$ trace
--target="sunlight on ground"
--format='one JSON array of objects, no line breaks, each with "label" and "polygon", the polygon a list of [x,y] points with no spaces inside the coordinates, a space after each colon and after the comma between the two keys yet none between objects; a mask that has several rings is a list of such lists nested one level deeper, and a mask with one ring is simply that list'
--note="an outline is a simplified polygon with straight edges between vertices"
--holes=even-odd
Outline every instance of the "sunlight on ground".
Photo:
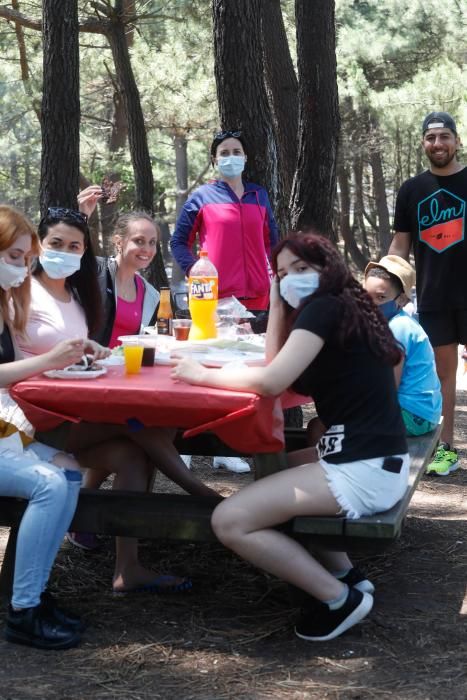
[{"label": "sunlight on ground", "polygon": [[460,615],[467,615],[467,588],[465,592],[463,602],[460,609]]}]

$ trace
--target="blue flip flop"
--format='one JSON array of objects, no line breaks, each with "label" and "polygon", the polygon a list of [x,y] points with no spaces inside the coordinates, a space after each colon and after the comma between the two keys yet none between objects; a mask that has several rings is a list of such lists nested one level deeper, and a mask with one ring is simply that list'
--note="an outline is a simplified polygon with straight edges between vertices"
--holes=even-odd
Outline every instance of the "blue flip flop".
[{"label": "blue flip flop", "polygon": [[187,592],[192,589],[192,581],[186,578],[177,584],[169,585],[170,581],[178,577],[171,575],[159,575],[154,580],[147,584],[130,589],[127,589],[119,591],[113,591],[115,595],[122,595],[136,593],[151,593],[162,594]]}]

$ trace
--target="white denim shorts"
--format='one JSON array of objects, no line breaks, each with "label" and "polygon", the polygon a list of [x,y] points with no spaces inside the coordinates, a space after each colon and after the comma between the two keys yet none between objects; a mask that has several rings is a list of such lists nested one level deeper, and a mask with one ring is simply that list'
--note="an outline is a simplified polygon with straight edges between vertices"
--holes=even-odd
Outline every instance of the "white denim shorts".
[{"label": "white denim shorts", "polygon": [[410,459],[408,454],[400,454],[393,457],[402,459],[402,465],[400,473],[396,473],[383,469],[383,463],[386,458],[376,458],[346,463],[332,464],[321,458],[319,462],[325,471],[327,480],[331,491],[347,518],[353,519],[387,510],[394,506],[405,494],[408,484]]}]

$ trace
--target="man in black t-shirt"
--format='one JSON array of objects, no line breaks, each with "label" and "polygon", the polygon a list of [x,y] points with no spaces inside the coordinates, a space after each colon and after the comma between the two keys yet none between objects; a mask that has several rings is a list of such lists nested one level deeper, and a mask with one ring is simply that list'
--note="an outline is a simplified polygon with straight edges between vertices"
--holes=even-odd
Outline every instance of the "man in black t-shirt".
[{"label": "man in black t-shirt", "polygon": [[467,344],[467,243],[465,239],[467,196],[467,168],[458,161],[457,157],[460,141],[454,119],[446,112],[432,112],[424,119],[422,129],[422,145],[430,164],[430,169],[402,183],[397,197],[394,224],[395,234],[388,253],[409,259],[411,247],[414,254],[417,277],[417,299],[420,323],[427,333],[434,348],[437,370],[442,387],[444,424],[440,443],[434,461],[428,466],[427,471],[439,475],[447,475],[459,467],[457,452],[453,446],[453,435],[458,353],[458,344]]}]

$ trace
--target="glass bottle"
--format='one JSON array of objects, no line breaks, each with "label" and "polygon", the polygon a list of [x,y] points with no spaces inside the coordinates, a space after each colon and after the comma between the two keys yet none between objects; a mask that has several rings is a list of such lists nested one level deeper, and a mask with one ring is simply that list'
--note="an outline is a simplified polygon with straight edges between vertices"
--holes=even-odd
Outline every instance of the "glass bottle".
[{"label": "glass bottle", "polygon": [[172,325],[173,315],[170,296],[170,290],[167,286],[160,289],[160,299],[157,314],[157,330],[159,335],[172,335]]}]

